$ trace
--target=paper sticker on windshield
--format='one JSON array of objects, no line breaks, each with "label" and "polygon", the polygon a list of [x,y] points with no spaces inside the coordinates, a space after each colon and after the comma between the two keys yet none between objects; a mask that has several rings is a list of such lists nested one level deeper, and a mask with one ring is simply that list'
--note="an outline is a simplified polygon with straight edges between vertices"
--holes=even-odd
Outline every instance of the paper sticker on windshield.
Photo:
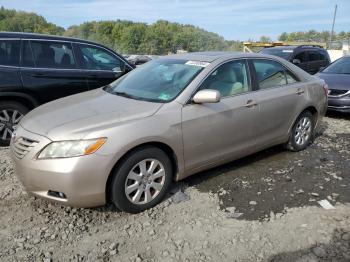
[{"label": "paper sticker on windshield", "polygon": [[287,53],[292,53],[294,51],[292,50],[282,50],[282,52]]},{"label": "paper sticker on windshield", "polygon": [[184,64],[189,65],[201,67],[205,67],[209,65],[209,64],[208,62],[196,61],[188,61]]}]

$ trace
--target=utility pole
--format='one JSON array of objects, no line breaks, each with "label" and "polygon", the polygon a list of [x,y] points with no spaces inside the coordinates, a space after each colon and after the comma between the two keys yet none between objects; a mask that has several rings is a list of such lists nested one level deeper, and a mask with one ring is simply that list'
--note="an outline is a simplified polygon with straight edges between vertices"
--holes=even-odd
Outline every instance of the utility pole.
[{"label": "utility pole", "polygon": [[335,6],[333,18],[332,28],[330,36],[329,44],[329,48],[331,48],[332,40],[334,32],[335,21],[336,19],[337,7],[337,3]]}]

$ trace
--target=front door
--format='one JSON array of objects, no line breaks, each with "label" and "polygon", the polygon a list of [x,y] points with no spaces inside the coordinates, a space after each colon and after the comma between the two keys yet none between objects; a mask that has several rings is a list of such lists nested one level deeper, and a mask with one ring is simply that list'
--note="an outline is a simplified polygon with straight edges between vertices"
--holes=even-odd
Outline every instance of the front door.
[{"label": "front door", "polygon": [[250,152],[254,149],[255,142],[254,131],[252,127],[256,120],[257,106],[255,103],[256,99],[254,95],[251,91],[250,79],[247,64],[245,60],[235,60],[227,63],[220,66],[211,74],[207,78],[201,85],[199,89],[214,89],[219,91],[222,97],[220,102],[216,103],[198,104],[191,103],[184,106],[182,110],[182,123],[185,164],[187,169],[194,171],[215,163],[224,162]]},{"label": "front door", "polygon": [[98,88],[109,84],[117,79],[125,73],[128,69],[124,61],[108,50],[94,45],[86,44],[82,44],[74,44],[74,49],[79,61],[81,68],[84,69],[90,90]]},{"label": "front door", "polygon": [[88,91],[88,88],[85,76],[82,70],[78,69],[73,53],[71,43],[62,41],[23,40],[21,68],[21,76],[24,89],[37,97],[40,103],[45,103],[60,98],[81,92]]},{"label": "front door", "polygon": [[309,68],[308,67],[308,59],[307,52],[305,51],[303,51],[295,55],[293,59],[292,60],[293,63],[293,60],[299,60],[300,63],[296,64],[295,65],[299,67],[305,71],[308,72]]}]

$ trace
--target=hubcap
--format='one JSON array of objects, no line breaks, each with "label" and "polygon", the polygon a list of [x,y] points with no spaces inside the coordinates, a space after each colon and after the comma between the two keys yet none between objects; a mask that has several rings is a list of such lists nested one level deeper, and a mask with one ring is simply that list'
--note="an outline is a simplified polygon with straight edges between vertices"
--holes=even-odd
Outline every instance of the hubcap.
[{"label": "hubcap", "polygon": [[8,109],[0,111],[0,139],[5,140],[10,140],[14,130],[21,119],[22,119],[23,115],[19,111],[11,109]]},{"label": "hubcap", "polygon": [[310,139],[312,130],[312,123],[310,118],[308,117],[302,117],[297,124],[295,131],[295,141],[297,145],[302,146],[306,144]]},{"label": "hubcap", "polygon": [[165,179],[165,171],[164,167],[161,162],[155,159],[145,159],[140,162],[133,167],[129,173],[126,179],[125,186],[125,193],[129,201],[135,204],[146,204],[152,201],[161,191],[164,185]]}]

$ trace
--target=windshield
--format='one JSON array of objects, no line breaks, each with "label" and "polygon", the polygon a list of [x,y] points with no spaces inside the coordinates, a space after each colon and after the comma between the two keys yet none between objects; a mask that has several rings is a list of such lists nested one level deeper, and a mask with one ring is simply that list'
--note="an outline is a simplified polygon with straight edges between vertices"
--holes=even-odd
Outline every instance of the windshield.
[{"label": "windshield", "polygon": [[344,57],[337,60],[322,71],[322,73],[341,74],[350,74],[350,57]]},{"label": "windshield", "polygon": [[143,65],[120,78],[106,87],[105,91],[118,95],[128,97],[134,99],[156,102],[169,102],[179,95],[186,87],[199,73],[207,63],[175,59],[158,59],[149,62]]},{"label": "windshield", "polygon": [[261,50],[260,53],[272,55],[274,55],[285,59],[288,60],[293,52],[293,50],[291,49],[267,48],[265,48]]}]

